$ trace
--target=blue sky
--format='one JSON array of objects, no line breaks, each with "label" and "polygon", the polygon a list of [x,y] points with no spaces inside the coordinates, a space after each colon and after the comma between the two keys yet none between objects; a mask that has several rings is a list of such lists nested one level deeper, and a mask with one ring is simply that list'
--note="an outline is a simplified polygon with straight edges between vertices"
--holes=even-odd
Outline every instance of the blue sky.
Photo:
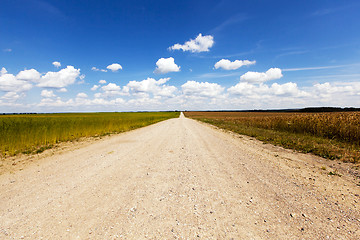
[{"label": "blue sky", "polygon": [[0,12],[0,112],[48,112],[103,111],[172,110],[259,109],[296,108],[314,106],[360,107],[360,2],[356,0],[341,1],[329,0],[278,1],[274,0],[232,1],[144,1],[86,1],[2,0]]}]

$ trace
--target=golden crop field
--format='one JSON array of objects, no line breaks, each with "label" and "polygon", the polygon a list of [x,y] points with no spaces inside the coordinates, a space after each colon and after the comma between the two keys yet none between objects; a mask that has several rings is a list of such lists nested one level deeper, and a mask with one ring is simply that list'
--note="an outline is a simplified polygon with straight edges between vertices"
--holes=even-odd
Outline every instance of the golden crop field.
[{"label": "golden crop field", "polygon": [[1,157],[14,155],[18,153],[25,153],[40,152],[47,148],[51,147],[55,144],[61,142],[74,140],[83,137],[100,136],[112,133],[118,133],[149,125],[157,122],[171,118],[178,117],[180,113],[174,112],[136,112],[132,113],[72,113],[50,114],[16,115],[0,115],[0,155]]},{"label": "golden crop field", "polygon": [[187,112],[184,114],[188,117],[200,120],[241,134],[253,136],[260,140],[289,148],[291,148],[305,152],[311,152],[330,159],[342,159],[346,161],[356,162],[359,161],[360,151],[360,112],[354,112],[316,113],[293,113],[259,112]]}]

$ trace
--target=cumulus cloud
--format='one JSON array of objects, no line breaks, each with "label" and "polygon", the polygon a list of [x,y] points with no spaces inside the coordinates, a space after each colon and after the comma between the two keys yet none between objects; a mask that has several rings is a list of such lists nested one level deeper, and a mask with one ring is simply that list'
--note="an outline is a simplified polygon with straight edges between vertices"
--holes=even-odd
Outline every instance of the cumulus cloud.
[{"label": "cumulus cloud", "polygon": [[58,68],[61,67],[61,63],[57,61],[54,61],[52,64],[56,67]]},{"label": "cumulus cloud", "polygon": [[41,95],[42,97],[49,98],[56,97],[56,96],[53,92],[52,90],[42,90]]},{"label": "cumulus cloud", "polygon": [[43,76],[42,76],[40,81],[38,85],[37,84],[38,87],[59,88],[63,88],[74,83],[75,83],[76,79],[80,76],[80,69],[76,69],[72,66],[67,66],[67,67],[57,72],[48,72]]},{"label": "cumulus cloud", "polygon": [[213,36],[209,35],[204,36],[203,37],[201,33],[194,39],[192,39],[184,43],[183,45],[179,44],[178,43],[170,47],[169,46],[169,50],[179,50],[195,52],[208,52],[210,47],[212,47],[214,43]]},{"label": "cumulus cloud", "polygon": [[140,81],[130,81],[126,86],[129,90],[136,94],[147,94],[151,93],[155,96],[159,96],[168,97],[174,96],[174,92],[178,89],[174,86],[172,86],[166,85],[164,84],[170,80],[170,78],[162,78],[158,80],[156,80],[152,78],[147,78],[147,79]]},{"label": "cumulus cloud", "polygon": [[236,60],[232,62],[230,60],[226,59],[222,59],[216,63],[215,64],[214,66],[216,70],[217,69],[221,68],[225,70],[235,70],[243,66],[247,66],[252,65],[256,63],[256,61],[242,60]]},{"label": "cumulus cloud", "polygon": [[108,66],[107,65],[107,69],[112,70],[110,71],[115,72],[122,69],[122,66],[121,65],[117,63],[114,63],[112,64]]},{"label": "cumulus cloud", "polygon": [[356,82],[348,83],[337,83],[339,82],[332,83],[327,82],[323,83],[318,83],[314,85],[313,90],[315,96],[319,96],[325,98],[331,98],[334,96],[339,95],[344,97],[345,96],[349,96],[360,95],[360,83]]},{"label": "cumulus cloud", "polygon": [[251,84],[247,82],[241,82],[236,85],[229,88],[228,92],[235,95],[241,95],[254,98],[261,98],[265,96],[281,96],[304,97],[309,95],[309,94],[299,89],[296,83],[290,82],[283,84],[274,83],[270,86],[260,83],[262,84],[257,85]]},{"label": "cumulus cloud", "polygon": [[261,85],[261,87],[258,87],[252,84],[250,84],[246,82],[240,82],[234,86],[230,87],[227,91],[232,94],[239,95],[249,95],[258,94],[263,92],[263,88],[262,87],[266,85]]},{"label": "cumulus cloud", "polygon": [[300,97],[308,96],[309,95],[305,92],[300,90],[299,89],[296,83],[290,82],[282,84],[274,83],[271,85],[271,89],[274,94],[278,96],[291,95],[291,96]]},{"label": "cumulus cloud", "polygon": [[[66,92],[70,84],[77,83],[83,78],[79,69],[70,66],[55,71],[41,74],[34,69],[20,71],[16,74],[9,74],[5,68],[0,68],[0,111],[7,112],[16,111],[20,112],[30,108],[36,111],[101,111],[106,110],[113,111],[146,110],[193,109],[216,110],[216,109],[293,108],[311,106],[350,106],[359,107],[355,105],[360,101],[360,83],[354,79],[350,82],[343,79],[346,75],[342,76],[342,82],[324,82],[300,87],[294,82],[279,83],[265,82],[283,77],[281,69],[272,68],[265,72],[248,72],[241,76],[240,81],[235,85],[225,89],[224,85],[216,83],[188,81],[178,88],[170,84],[170,78],[162,78],[158,79],[150,78],[139,81],[131,81],[120,86],[114,83],[108,83],[102,79],[90,88],[93,92],[90,97],[86,92],[74,93],[71,99],[62,100],[58,95],[62,92]],[[26,91],[30,90],[33,86],[44,87],[41,92],[41,103],[28,102],[22,98],[26,96]],[[237,61],[219,61],[218,68],[231,70],[240,65]],[[241,64],[246,65],[246,59]]]},{"label": "cumulus cloud", "polygon": [[174,63],[174,58],[170,57],[168,58],[161,58],[156,62],[156,66],[157,66],[154,72],[155,73],[160,74],[164,74],[170,72],[179,72],[181,67]]},{"label": "cumulus cloud", "polygon": [[77,84],[84,84],[85,83],[85,79],[86,75],[84,74],[83,74],[79,76],[79,81],[77,81]]},{"label": "cumulus cloud", "polygon": [[108,85],[102,87],[101,89],[105,91],[120,91],[121,89],[121,87],[113,83],[109,83]]},{"label": "cumulus cloud", "polygon": [[277,68],[270,68],[269,70],[264,73],[265,72],[253,72],[249,71],[241,76],[240,79],[242,81],[252,83],[263,83],[263,82],[272,80],[279,79],[282,77],[283,77],[281,69]]},{"label": "cumulus cloud", "polygon": [[94,86],[90,89],[93,91],[96,91],[99,87],[99,85],[92,85]]},{"label": "cumulus cloud", "polygon": [[[107,100],[102,98],[88,99],[86,94],[84,93],[79,93],[74,100],[72,99],[66,100],[68,101],[63,101],[60,97],[54,98],[43,98],[39,104],[36,106],[43,107],[50,107],[50,109],[58,108],[59,109],[65,109],[63,108],[72,109],[80,109],[84,110],[84,107],[89,106],[87,107],[91,107],[87,109],[95,109],[92,107],[99,106],[119,106],[117,105],[122,104],[126,101],[120,98],[118,98],[111,100]],[[99,110],[103,109],[104,108],[99,108]]]},{"label": "cumulus cloud", "polygon": [[101,92],[94,94],[95,98],[106,98],[113,97],[117,95],[129,96],[131,95],[137,98],[136,100],[132,99],[129,100],[130,103],[140,103],[143,99],[148,99],[148,101],[145,101],[147,104],[151,102],[151,94],[153,98],[158,100],[163,97],[169,98],[171,97],[175,97],[175,93],[178,89],[174,86],[171,86],[166,84],[171,78],[162,78],[158,80],[152,78],[148,78],[141,81],[131,81],[126,85],[122,87],[119,86],[114,83],[110,83],[100,88]]},{"label": "cumulus cloud", "polygon": [[35,69],[32,69],[28,70],[24,70],[19,72],[16,76],[16,78],[22,80],[35,82],[36,83],[40,81],[41,74],[36,70]]},{"label": "cumulus cloud", "polygon": [[128,95],[128,90],[125,86],[122,88],[114,83],[110,83],[100,88],[102,92],[94,94],[95,97],[98,98],[106,98],[115,96],[120,95]]},{"label": "cumulus cloud", "polygon": [[0,71],[0,76],[8,73],[6,69],[3,67],[2,68]]},{"label": "cumulus cloud", "polygon": [[107,72],[107,70],[103,69],[99,69],[95,67],[90,68],[92,69],[90,70],[95,71]]},{"label": "cumulus cloud", "polygon": [[112,100],[108,100],[101,98],[97,98],[93,99],[90,103],[90,105],[100,105],[107,106],[123,104],[125,103],[125,100],[121,98],[117,98]]},{"label": "cumulus cloud", "polygon": [[67,92],[67,89],[65,88],[61,88],[56,91],[60,92]]},{"label": "cumulus cloud", "polygon": [[30,90],[32,88],[32,84],[27,81],[19,79],[15,76],[12,74],[7,73],[7,70],[4,68],[2,68],[0,72],[0,91],[11,92],[22,92]]},{"label": "cumulus cloud", "polygon": [[85,93],[81,92],[82,93],[79,93],[75,96],[78,98],[86,98],[89,96]]},{"label": "cumulus cloud", "polygon": [[71,99],[65,102],[66,101],[62,101],[60,97],[59,97],[55,99],[51,98],[43,98],[38,105],[40,107],[52,107],[53,110],[53,107],[71,107],[75,105],[74,101]]},{"label": "cumulus cloud", "polygon": [[231,106],[236,106],[236,108],[248,109],[255,108],[259,109],[270,108],[301,108],[311,106],[340,106],[344,107],[348,106],[359,107],[356,105],[360,100],[360,82],[331,82],[319,83],[309,86],[299,87],[295,82],[289,82],[282,84],[279,83],[267,84],[262,83],[258,84],[253,84],[246,82],[241,82],[231,87],[226,91],[230,94],[227,99],[231,102]]},{"label": "cumulus cloud", "polygon": [[5,95],[0,98],[0,99],[5,100],[8,102],[14,102],[23,96],[24,96],[24,94],[20,94],[20,96],[18,93],[14,92],[7,92]]},{"label": "cumulus cloud", "polygon": [[223,87],[216,83],[202,82],[191,81],[187,81],[186,83],[181,86],[183,94],[189,96],[211,97],[218,97],[224,91],[224,87]]}]

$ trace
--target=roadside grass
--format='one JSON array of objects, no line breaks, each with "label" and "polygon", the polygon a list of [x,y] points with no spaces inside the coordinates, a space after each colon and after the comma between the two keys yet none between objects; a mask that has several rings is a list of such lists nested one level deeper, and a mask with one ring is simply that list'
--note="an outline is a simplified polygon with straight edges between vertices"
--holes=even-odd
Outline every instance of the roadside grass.
[{"label": "roadside grass", "polygon": [[265,142],[306,153],[311,153],[331,160],[338,159],[346,162],[359,163],[360,159],[360,113],[327,113],[323,114],[293,113],[260,113],[238,112],[185,112],[186,116],[192,118],[241,134],[250,136]]},{"label": "roadside grass", "polygon": [[96,137],[123,132],[153,124],[171,118],[179,117],[179,112],[134,112],[132,113],[78,113],[44,114],[22,115],[0,115],[0,157],[13,156],[20,153],[28,154],[35,153],[40,153],[54,146],[60,142],[71,141],[79,139],[83,137]]}]

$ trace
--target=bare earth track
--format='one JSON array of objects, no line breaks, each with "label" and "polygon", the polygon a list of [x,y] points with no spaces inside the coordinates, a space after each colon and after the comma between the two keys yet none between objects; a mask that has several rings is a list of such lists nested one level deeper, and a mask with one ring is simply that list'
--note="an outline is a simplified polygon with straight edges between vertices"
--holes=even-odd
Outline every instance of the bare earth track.
[{"label": "bare earth track", "polygon": [[69,150],[46,158],[40,162],[29,165],[21,171],[0,175],[0,239],[77,239],[212,239],[360,239],[360,188],[352,175],[330,176],[331,164],[311,155],[300,154],[216,129],[209,126],[181,116],[177,119],[173,119],[98,141],[78,149]]}]

